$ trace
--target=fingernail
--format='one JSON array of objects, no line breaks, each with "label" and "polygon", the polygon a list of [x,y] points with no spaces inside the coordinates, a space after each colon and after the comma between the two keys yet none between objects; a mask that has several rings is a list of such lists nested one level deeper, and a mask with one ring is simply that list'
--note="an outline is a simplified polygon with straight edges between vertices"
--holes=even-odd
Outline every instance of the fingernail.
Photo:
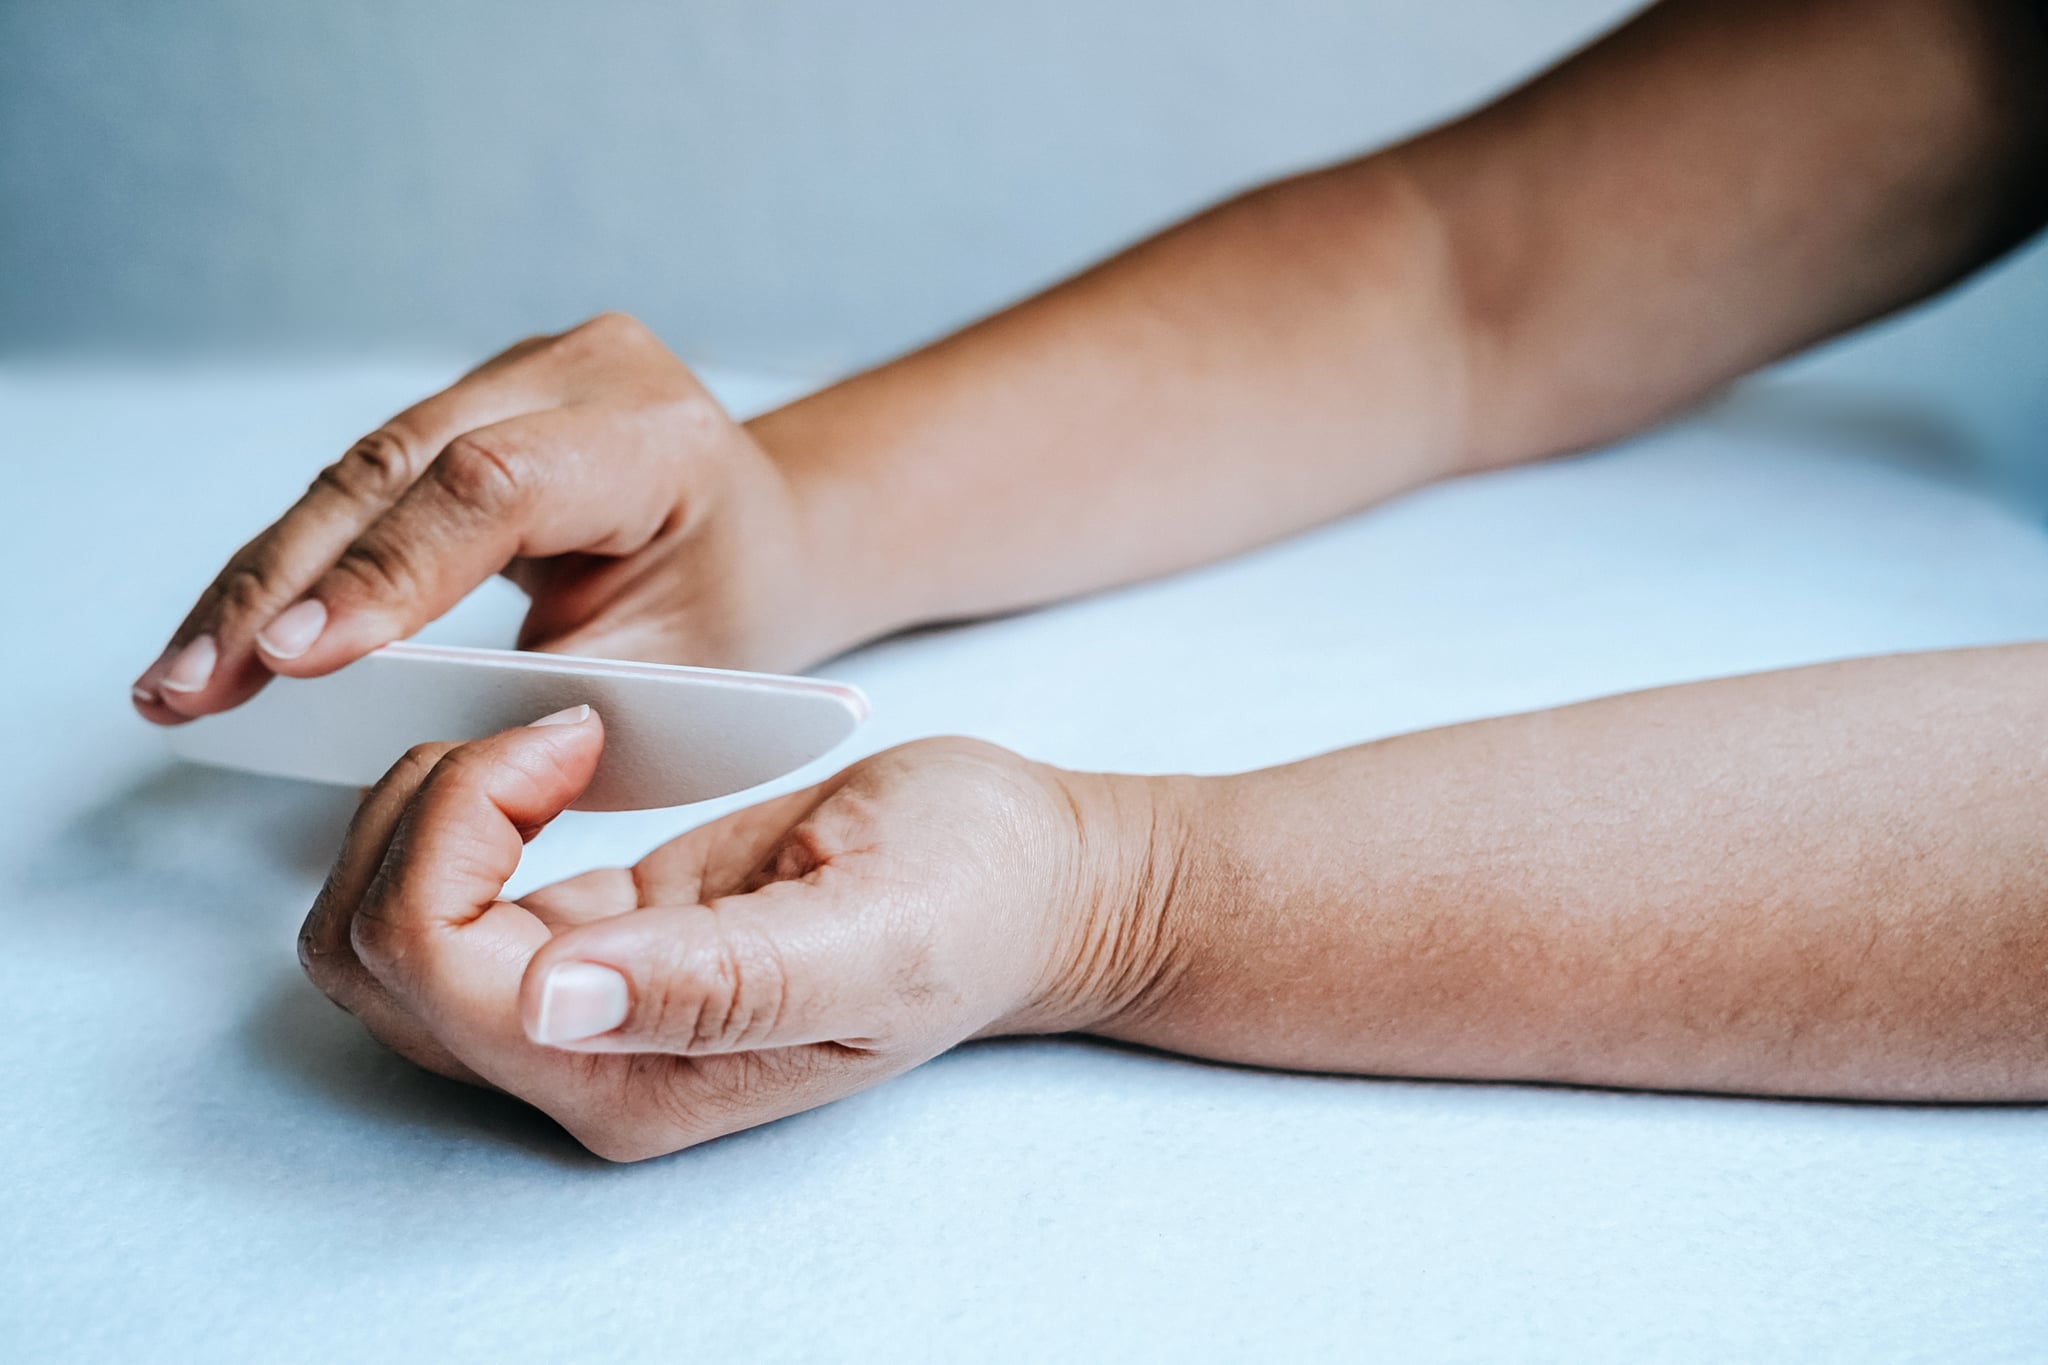
[{"label": "fingernail", "polygon": [[328,613],[324,603],[315,598],[306,598],[284,611],[256,636],[257,645],[268,656],[286,660],[294,659],[304,654],[319,637],[327,621]]},{"label": "fingernail", "polygon": [[581,1041],[613,1030],[625,1021],[629,1008],[629,986],[623,975],[614,969],[593,963],[570,962],[552,968],[543,982],[539,1011],[532,1033],[535,1041],[548,1044]]},{"label": "fingernail", "polygon": [[592,709],[586,704],[579,705],[559,711],[530,722],[530,727],[579,724],[588,719]]},{"label": "fingernail", "polygon": [[172,663],[159,684],[161,691],[177,693],[191,693],[203,689],[211,678],[217,659],[217,648],[211,635],[201,635],[188,643]]},{"label": "fingernail", "polygon": [[161,677],[167,670],[176,652],[173,647],[167,646],[154,662],[138,675],[131,688],[132,694],[137,700],[152,701],[157,700],[157,690]]}]

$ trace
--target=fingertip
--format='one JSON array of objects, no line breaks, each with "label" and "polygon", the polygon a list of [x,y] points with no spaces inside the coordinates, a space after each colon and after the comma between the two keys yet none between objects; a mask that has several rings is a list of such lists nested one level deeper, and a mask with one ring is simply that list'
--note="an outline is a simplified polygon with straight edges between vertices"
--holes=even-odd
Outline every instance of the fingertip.
[{"label": "fingertip", "polygon": [[207,704],[204,693],[199,691],[181,692],[168,688],[162,688],[155,702],[165,717],[165,724],[182,724],[198,719],[221,708]]},{"label": "fingertip", "polygon": [[593,708],[587,704],[579,704],[543,716],[529,723],[527,728],[542,728],[546,727],[580,725],[595,719],[597,714]]},{"label": "fingertip", "polygon": [[133,706],[146,719],[154,721],[167,710],[162,703],[159,690],[161,678],[175,654],[175,647],[167,646],[153,662],[139,674],[131,684],[130,695]]},{"label": "fingertip", "polygon": [[137,676],[132,685],[132,690],[139,700],[145,698],[154,700],[162,678],[177,655],[178,647],[173,643],[164,648],[156,659]]},{"label": "fingertip", "polygon": [[602,722],[593,706],[578,704],[539,718],[509,734],[517,737],[515,742],[543,754],[551,773],[542,786],[554,789],[563,807],[574,801],[591,782],[603,752],[605,737]]},{"label": "fingertip", "polygon": [[522,840],[529,840],[578,798],[593,778],[602,753],[602,731],[592,712],[582,720],[543,726],[526,725],[449,746],[435,758],[419,784],[429,804],[438,810],[452,803],[459,809],[485,799],[513,824]]},{"label": "fingertip", "polygon": [[531,1042],[551,1046],[572,1045],[610,1033],[624,1024],[631,1012],[631,988],[627,977],[617,969],[595,962],[576,960],[555,963],[536,972],[530,971],[521,993],[522,1024]]},{"label": "fingertip", "polygon": [[[310,596],[288,609],[254,637],[254,657],[270,674],[304,680],[329,675],[408,635],[413,630],[402,617],[378,610],[351,606],[329,606]],[[293,623],[285,619],[303,608],[307,610]],[[317,621],[317,633],[310,627]]]},{"label": "fingertip", "polygon": [[138,684],[131,687],[131,703],[136,712],[147,722],[160,726],[175,726],[189,722],[193,717],[181,714],[171,708],[153,691]]},{"label": "fingertip", "polygon": [[567,752],[587,759],[593,766],[604,746],[605,734],[602,720],[595,708],[587,704],[578,704],[540,717],[511,733],[523,737],[522,743],[545,743],[551,750]]},{"label": "fingertip", "polygon": [[162,684],[152,688],[145,680],[131,687],[131,702],[145,719],[159,725],[179,725],[238,707],[259,693],[274,675],[258,659],[246,653],[219,653],[217,666],[210,670],[202,686],[182,690]]},{"label": "fingertip", "polygon": [[153,690],[158,700],[175,711],[188,715],[197,714],[197,699],[212,680],[219,658],[219,649],[213,637],[208,633],[191,639],[170,656],[155,680]]},{"label": "fingertip", "polygon": [[267,662],[287,663],[304,657],[318,641],[328,622],[328,609],[319,598],[308,597],[287,608],[255,635],[256,648]]},{"label": "fingertip", "polygon": [[633,1050],[640,1045],[634,1019],[642,987],[642,973],[635,964],[646,964],[645,911],[629,911],[579,925],[557,928],[526,965],[519,991],[520,1018],[528,1038],[534,1043],[576,1051],[615,1052]]}]

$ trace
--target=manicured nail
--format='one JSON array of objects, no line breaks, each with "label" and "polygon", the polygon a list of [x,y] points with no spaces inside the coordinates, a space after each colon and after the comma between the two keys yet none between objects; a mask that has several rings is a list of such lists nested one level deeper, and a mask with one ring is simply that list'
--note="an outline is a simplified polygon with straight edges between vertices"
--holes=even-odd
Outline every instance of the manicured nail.
[{"label": "manicured nail", "polygon": [[579,705],[559,711],[530,722],[530,727],[579,724],[588,719],[592,709],[586,704]]},{"label": "manicured nail", "polygon": [[610,967],[584,962],[572,962],[553,967],[544,979],[538,1015],[532,1033],[534,1040],[546,1044],[576,1042],[609,1032],[624,1022],[629,1010],[629,986],[623,975]]},{"label": "manicured nail", "polygon": [[263,653],[275,658],[289,660],[302,656],[319,637],[327,621],[328,613],[323,603],[316,598],[307,598],[287,609],[257,635],[256,642]]},{"label": "manicured nail", "polygon": [[159,686],[162,691],[176,693],[192,693],[203,689],[211,678],[217,659],[217,648],[211,635],[202,635],[187,643],[162,678]]},{"label": "manicured nail", "polygon": [[136,699],[142,701],[155,701],[160,680],[172,661],[176,652],[173,647],[167,646],[153,663],[137,676],[131,690]]}]

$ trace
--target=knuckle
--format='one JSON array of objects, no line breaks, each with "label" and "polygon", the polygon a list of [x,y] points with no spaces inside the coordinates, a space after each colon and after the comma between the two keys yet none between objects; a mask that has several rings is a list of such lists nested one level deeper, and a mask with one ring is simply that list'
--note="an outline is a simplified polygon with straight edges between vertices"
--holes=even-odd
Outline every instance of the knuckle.
[{"label": "knuckle", "polygon": [[222,574],[218,588],[218,598],[222,614],[230,617],[245,618],[260,614],[279,604],[285,595],[272,567],[263,557],[252,553],[231,564]]},{"label": "knuckle", "polygon": [[390,428],[380,428],[357,441],[339,460],[322,470],[315,482],[329,485],[354,501],[382,504],[392,502],[412,483],[417,473],[409,445]]},{"label": "knuckle", "polygon": [[457,746],[444,750],[423,777],[421,784],[423,797],[443,797],[469,793],[487,788],[498,768],[467,746]]},{"label": "knuckle", "polygon": [[337,970],[336,953],[323,941],[322,924],[325,917],[325,903],[324,898],[314,908],[302,925],[297,938],[297,957],[303,973],[314,985],[330,995],[329,985]]},{"label": "knuckle", "polygon": [[402,956],[402,951],[396,941],[397,935],[391,921],[380,915],[359,912],[351,917],[349,925],[349,944],[361,962],[373,968],[390,964]]},{"label": "knuckle", "polygon": [[447,741],[433,741],[416,744],[406,750],[387,775],[387,780],[400,782],[408,786],[416,786],[423,782],[445,756],[452,750],[453,746]]},{"label": "knuckle", "polygon": [[401,966],[414,948],[416,934],[401,921],[365,906],[352,916],[349,926],[349,943],[358,960],[371,970],[387,973]]},{"label": "knuckle", "polygon": [[433,464],[433,477],[457,505],[473,512],[495,515],[522,502],[529,482],[521,462],[498,445],[470,436],[460,437],[446,448]]},{"label": "knuckle", "polygon": [[451,741],[436,741],[417,744],[408,749],[388,770],[373,789],[372,794],[387,792],[415,792],[426,782],[440,762],[455,746]]},{"label": "knuckle", "polygon": [[787,992],[778,954],[751,936],[720,935],[713,943],[693,949],[653,982],[648,1001],[650,1031],[686,1052],[739,1052],[773,1034],[785,1013]]},{"label": "knuckle", "polygon": [[523,776],[520,771],[477,751],[471,744],[451,748],[422,776],[412,803],[414,819],[421,821],[456,819],[465,823],[476,813],[496,813],[494,793]]},{"label": "knuckle", "polygon": [[592,317],[564,334],[566,338],[600,346],[626,345],[635,344],[651,338],[650,330],[635,317],[622,311],[608,310]]},{"label": "knuckle", "polygon": [[722,964],[689,958],[675,963],[670,970],[655,975],[639,993],[637,1001],[642,1017],[633,1021],[637,1029],[684,1053],[705,1050],[711,1045],[707,1038],[707,1017],[715,1019],[727,1013],[729,984],[722,979]]},{"label": "knuckle", "polygon": [[331,572],[336,577],[374,599],[404,598],[412,594],[422,581],[421,571],[414,559],[414,553],[401,543],[380,537],[369,537],[352,544],[336,562]]},{"label": "knuckle", "polygon": [[658,407],[664,424],[681,438],[685,447],[724,449],[723,439],[733,431],[734,424],[718,401],[692,381],[679,391],[664,399]]},{"label": "knuckle", "polygon": [[651,331],[637,319],[623,312],[605,312],[597,315],[557,335],[547,346],[552,359],[572,366],[598,364],[660,348],[660,344]]}]

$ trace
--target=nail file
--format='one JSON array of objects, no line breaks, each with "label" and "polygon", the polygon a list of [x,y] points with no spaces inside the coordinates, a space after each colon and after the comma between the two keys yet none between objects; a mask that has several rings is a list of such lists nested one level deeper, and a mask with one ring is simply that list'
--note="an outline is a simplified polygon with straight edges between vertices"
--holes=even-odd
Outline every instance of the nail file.
[{"label": "nail file", "polygon": [[806,678],[534,653],[401,642],[387,646],[328,676],[312,679],[277,678],[243,706],[168,731],[171,751],[192,761],[262,774],[357,786],[371,785],[411,746],[426,741],[475,739],[584,702],[598,711],[606,731],[605,750],[593,780],[574,808],[585,810],[636,810],[680,805],[738,792],[785,775],[833,749],[866,717],[868,701],[856,687]]}]

